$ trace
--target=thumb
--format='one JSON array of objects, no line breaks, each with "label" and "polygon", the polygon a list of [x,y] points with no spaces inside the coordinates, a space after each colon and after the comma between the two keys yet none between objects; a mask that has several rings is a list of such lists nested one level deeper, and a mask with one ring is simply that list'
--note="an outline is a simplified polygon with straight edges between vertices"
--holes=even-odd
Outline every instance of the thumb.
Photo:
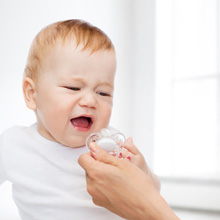
[{"label": "thumb", "polygon": [[121,159],[115,157],[111,155],[107,152],[102,149],[94,142],[93,141],[90,145],[91,154],[94,159],[98,161],[102,162],[106,164],[117,166],[119,163],[119,161],[117,161]]},{"label": "thumb", "polygon": [[91,157],[90,153],[84,153],[86,154],[82,154],[78,159],[78,162],[81,167],[86,171],[90,169],[91,167],[95,166],[95,162],[94,158]]}]

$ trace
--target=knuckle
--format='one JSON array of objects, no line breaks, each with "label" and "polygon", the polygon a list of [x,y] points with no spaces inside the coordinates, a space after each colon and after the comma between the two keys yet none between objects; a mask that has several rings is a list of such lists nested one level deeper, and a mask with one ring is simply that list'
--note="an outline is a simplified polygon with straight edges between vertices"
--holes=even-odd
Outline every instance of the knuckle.
[{"label": "knuckle", "polygon": [[99,173],[101,173],[96,169],[94,169],[90,171],[89,176],[92,180],[96,180],[99,179],[99,175],[100,177]]},{"label": "knuckle", "polygon": [[92,199],[94,204],[98,206],[102,206],[102,203],[97,199],[93,197]]},{"label": "knuckle", "polygon": [[87,192],[93,197],[95,194],[94,186],[93,188],[91,185],[87,185]]}]

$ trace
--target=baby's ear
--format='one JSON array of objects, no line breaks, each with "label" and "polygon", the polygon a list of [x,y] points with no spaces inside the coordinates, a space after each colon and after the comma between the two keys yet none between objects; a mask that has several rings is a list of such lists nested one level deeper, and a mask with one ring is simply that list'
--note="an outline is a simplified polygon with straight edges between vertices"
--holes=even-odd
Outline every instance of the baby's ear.
[{"label": "baby's ear", "polygon": [[31,78],[27,77],[23,79],[23,93],[25,101],[27,107],[32,110],[36,110],[36,103],[35,99],[36,93],[36,87],[34,82]]}]

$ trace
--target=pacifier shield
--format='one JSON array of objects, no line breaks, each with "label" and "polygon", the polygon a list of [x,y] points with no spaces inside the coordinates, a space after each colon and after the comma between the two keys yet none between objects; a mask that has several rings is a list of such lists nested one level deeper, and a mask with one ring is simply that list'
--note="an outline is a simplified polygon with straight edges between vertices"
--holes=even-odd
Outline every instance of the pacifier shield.
[{"label": "pacifier shield", "polygon": [[111,128],[103,128],[105,129],[101,129],[98,133],[93,133],[88,136],[86,140],[86,145],[89,150],[90,150],[90,146],[89,148],[91,142],[96,142],[96,143],[98,146],[112,155],[119,157],[120,152],[122,147],[123,147],[125,139],[124,135],[119,132],[115,129]]}]

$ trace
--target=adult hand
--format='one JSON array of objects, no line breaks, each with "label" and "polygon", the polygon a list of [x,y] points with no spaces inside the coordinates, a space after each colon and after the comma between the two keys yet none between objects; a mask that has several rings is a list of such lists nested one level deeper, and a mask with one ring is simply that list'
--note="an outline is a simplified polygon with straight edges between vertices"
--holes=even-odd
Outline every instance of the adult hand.
[{"label": "adult hand", "polygon": [[91,153],[84,154],[79,157],[79,163],[86,172],[87,189],[89,194],[92,196],[94,204],[104,207],[114,213],[126,219],[131,220],[177,220],[179,219],[172,211],[164,199],[162,198],[153,184],[149,175],[148,175],[138,167],[126,160],[114,157],[98,147],[95,143],[90,144],[91,149]]},{"label": "adult hand", "polygon": [[144,171],[148,175],[149,175],[154,185],[159,192],[160,190],[160,181],[158,177],[150,170],[147,164],[143,155],[142,154],[134,144],[132,139],[130,136],[125,142],[123,148],[123,150],[121,150],[120,156],[125,159],[128,159],[129,157],[129,161]]}]

